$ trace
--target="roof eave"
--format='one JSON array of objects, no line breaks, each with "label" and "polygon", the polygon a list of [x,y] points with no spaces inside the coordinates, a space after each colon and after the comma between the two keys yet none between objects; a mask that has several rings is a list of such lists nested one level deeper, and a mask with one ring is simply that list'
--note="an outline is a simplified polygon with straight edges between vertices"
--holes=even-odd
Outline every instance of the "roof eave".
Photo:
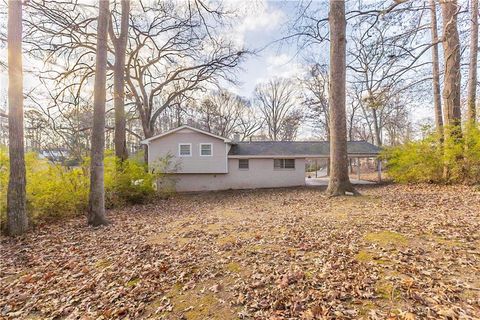
[{"label": "roof eave", "polygon": [[163,137],[181,130],[184,129],[190,129],[197,132],[216,138],[225,142],[226,143],[233,143],[230,139],[210,133],[200,129],[192,127],[188,125],[183,125],[168,131],[140,141],[140,144],[143,144],[148,145],[152,141]]}]

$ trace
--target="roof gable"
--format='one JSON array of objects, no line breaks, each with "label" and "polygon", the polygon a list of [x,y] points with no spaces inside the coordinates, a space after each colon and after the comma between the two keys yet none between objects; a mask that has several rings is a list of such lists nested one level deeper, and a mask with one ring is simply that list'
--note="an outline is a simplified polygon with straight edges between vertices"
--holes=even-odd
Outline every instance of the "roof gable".
[{"label": "roof gable", "polygon": [[225,142],[226,143],[231,143],[231,141],[225,137],[219,136],[203,130],[186,125],[182,125],[182,126],[176,128],[160,134],[158,134],[150,138],[141,141],[140,143],[143,144],[148,144],[152,141],[166,136],[177,132],[186,129],[191,130],[205,135],[219,139]]}]

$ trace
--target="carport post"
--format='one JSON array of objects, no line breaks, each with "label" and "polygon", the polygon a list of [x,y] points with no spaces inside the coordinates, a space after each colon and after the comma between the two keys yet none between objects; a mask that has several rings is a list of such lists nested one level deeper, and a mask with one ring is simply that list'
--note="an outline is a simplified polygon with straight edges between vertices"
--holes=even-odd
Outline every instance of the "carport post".
[{"label": "carport post", "polygon": [[357,180],[360,180],[360,159],[358,156],[357,161]]},{"label": "carport post", "polygon": [[382,180],[381,174],[382,168],[382,164],[380,159],[377,159],[378,176],[378,182],[381,182]]}]

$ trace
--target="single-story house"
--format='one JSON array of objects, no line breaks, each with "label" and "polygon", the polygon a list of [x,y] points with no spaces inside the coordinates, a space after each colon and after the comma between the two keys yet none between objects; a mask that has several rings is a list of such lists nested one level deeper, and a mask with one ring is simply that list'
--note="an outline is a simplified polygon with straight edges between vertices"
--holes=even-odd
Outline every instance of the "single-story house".
[{"label": "single-story house", "polygon": [[[198,191],[282,187],[301,186],[305,185],[305,164],[307,159],[329,158],[329,141],[261,141],[243,142],[235,141],[192,127],[185,125],[164,133],[159,134],[143,141],[148,147],[148,161],[150,166],[154,165],[156,160],[171,155],[179,165],[175,173],[176,191]],[[353,141],[348,143],[348,156],[353,158],[370,157],[376,157],[379,152],[379,148],[365,141]]]}]

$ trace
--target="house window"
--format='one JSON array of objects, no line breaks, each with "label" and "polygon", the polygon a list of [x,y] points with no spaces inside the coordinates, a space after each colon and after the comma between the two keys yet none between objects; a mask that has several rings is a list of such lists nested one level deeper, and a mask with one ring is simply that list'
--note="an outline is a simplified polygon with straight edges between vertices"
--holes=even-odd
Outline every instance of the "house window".
[{"label": "house window", "polygon": [[248,170],[249,168],[249,159],[239,159],[239,169]]},{"label": "house window", "polygon": [[187,157],[191,156],[191,144],[187,143],[181,143],[183,144],[179,144],[179,156],[182,157]]},{"label": "house window", "polygon": [[210,143],[201,143],[200,146],[200,155],[203,156],[212,156],[212,144]]},{"label": "house window", "polygon": [[274,169],[295,169],[295,159],[274,159]]}]

